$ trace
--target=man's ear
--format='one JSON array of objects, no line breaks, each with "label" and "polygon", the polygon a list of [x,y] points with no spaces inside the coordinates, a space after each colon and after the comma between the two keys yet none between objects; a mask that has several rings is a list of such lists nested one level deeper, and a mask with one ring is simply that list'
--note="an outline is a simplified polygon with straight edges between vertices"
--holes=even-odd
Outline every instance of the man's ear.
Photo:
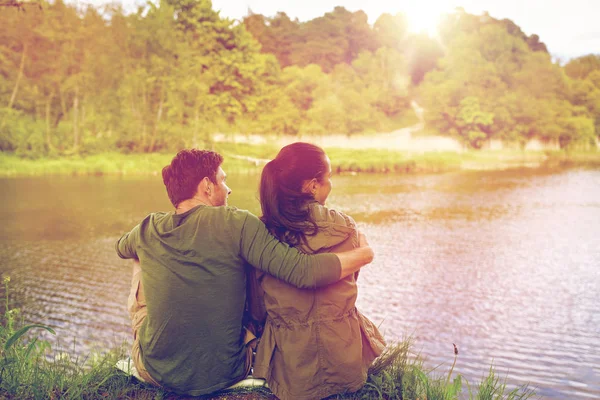
[{"label": "man's ear", "polygon": [[199,183],[197,187],[197,193],[199,194],[206,195],[210,189],[210,181],[208,177],[204,177]]},{"label": "man's ear", "polygon": [[205,181],[205,190],[208,192],[212,191],[213,189],[214,184],[213,183],[208,177],[204,177],[203,180],[204,183]]}]

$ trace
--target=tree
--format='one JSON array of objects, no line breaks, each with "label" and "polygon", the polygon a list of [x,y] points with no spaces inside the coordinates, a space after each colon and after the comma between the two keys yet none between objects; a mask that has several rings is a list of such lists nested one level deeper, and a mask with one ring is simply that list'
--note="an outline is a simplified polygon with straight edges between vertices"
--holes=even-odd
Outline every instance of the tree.
[{"label": "tree", "polygon": [[250,14],[243,19],[246,27],[261,44],[263,52],[274,54],[283,68],[291,65],[306,66],[310,64],[317,64],[327,73],[332,71],[335,65],[342,63],[350,63],[363,51],[374,51],[379,47],[374,33],[368,23],[367,16],[363,11],[351,12],[342,7],[337,7],[332,11],[322,16],[303,23],[293,21],[284,13],[278,13],[274,18],[266,18],[262,15]]},{"label": "tree", "polygon": [[589,54],[572,60],[567,63],[564,68],[568,76],[575,79],[585,79],[588,75],[594,71],[600,71],[600,55]]},{"label": "tree", "polygon": [[275,55],[282,68],[292,65],[292,55],[295,45],[299,40],[300,23],[297,21],[292,21],[284,12],[279,12],[272,18],[267,18],[259,14],[250,14],[244,18],[244,24],[246,28],[261,45],[261,52]]},{"label": "tree", "polygon": [[579,145],[600,134],[600,56],[592,55],[571,61],[563,68],[553,62],[536,35],[527,36],[511,20],[497,20],[486,14],[477,17],[461,11],[449,15],[441,25],[442,43],[423,35],[408,35],[404,15],[381,15],[371,29],[365,12],[350,12],[341,6],[308,22],[293,21],[283,12],[270,17],[249,13],[243,24],[221,17],[209,0],[164,0],[140,6],[136,12],[127,15],[120,6],[82,7],[59,0],[49,3],[41,0],[42,10],[5,8],[0,17],[0,151],[13,151],[24,156],[88,153],[118,149],[122,151],[156,151],[209,144],[212,132],[349,134],[396,129],[410,110],[409,96],[418,84],[428,126],[444,134],[456,136],[472,147],[482,147],[486,141],[495,138],[523,143],[533,137],[560,142],[564,146]]},{"label": "tree", "polygon": [[455,12],[445,15],[439,25],[439,32],[443,42],[447,47],[457,37],[462,33],[470,35],[478,33],[482,28],[489,27],[498,27],[510,35],[525,43],[530,51],[548,53],[545,44],[539,41],[539,36],[535,34],[528,36],[510,19],[499,20],[492,17],[486,11],[481,15],[475,15],[467,13],[463,8],[458,7]]},{"label": "tree", "polygon": [[431,38],[425,34],[416,34],[408,37],[405,55],[408,62],[408,67],[412,82],[415,85],[419,85],[422,81],[427,73],[432,70],[437,66],[438,61],[444,54],[443,48],[439,42]]},{"label": "tree", "polygon": [[399,13],[395,15],[385,13],[380,15],[374,24],[373,28],[379,47],[385,47],[402,51],[405,47],[405,43],[408,37],[408,23],[404,14]]},{"label": "tree", "polygon": [[382,47],[373,54],[364,51],[352,64],[353,67],[362,84],[359,90],[362,94],[364,100],[379,111],[389,118],[393,118],[405,112],[410,109],[408,90],[410,79],[408,75],[407,66],[403,56],[397,50],[385,47]]},{"label": "tree", "polygon": [[570,92],[570,102],[580,110],[577,115],[586,117],[593,121],[593,134],[600,137],[600,68],[587,73],[585,79],[574,79],[571,81]]},{"label": "tree", "polygon": [[438,69],[427,74],[420,88],[426,110],[425,117],[427,124],[443,133],[461,137],[472,147],[479,148],[486,139],[497,138],[519,141],[522,145],[529,138],[536,137],[546,140],[557,140],[563,147],[587,139],[592,119],[582,113],[581,108],[570,103],[570,87],[568,79],[559,66],[551,62],[549,55],[541,51],[532,51],[525,41],[497,24],[479,26],[480,22],[476,21],[472,25],[450,41],[446,56],[439,61]]}]

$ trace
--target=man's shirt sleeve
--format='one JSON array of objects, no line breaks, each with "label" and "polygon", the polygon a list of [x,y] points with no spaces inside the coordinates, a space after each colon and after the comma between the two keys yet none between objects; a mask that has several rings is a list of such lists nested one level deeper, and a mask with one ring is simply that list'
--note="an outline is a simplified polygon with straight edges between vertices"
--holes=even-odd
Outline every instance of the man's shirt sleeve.
[{"label": "man's shirt sleeve", "polygon": [[140,225],[136,225],[131,232],[126,233],[116,242],[115,247],[117,254],[120,258],[127,259],[138,259],[136,249],[139,236]]},{"label": "man's shirt sleeve", "polygon": [[264,224],[255,216],[249,212],[235,211],[233,216],[233,227],[235,231],[233,237],[239,236],[239,253],[241,257],[253,266],[270,274],[298,288],[315,288],[325,286],[338,281],[341,273],[341,264],[336,254],[328,253],[313,255],[304,254],[280,241],[270,234]]}]

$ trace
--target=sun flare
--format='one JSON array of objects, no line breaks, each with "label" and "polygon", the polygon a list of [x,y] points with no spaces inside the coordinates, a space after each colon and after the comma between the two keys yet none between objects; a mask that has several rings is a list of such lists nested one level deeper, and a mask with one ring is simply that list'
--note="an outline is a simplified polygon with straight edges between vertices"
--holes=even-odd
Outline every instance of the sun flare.
[{"label": "sun flare", "polygon": [[424,5],[415,4],[405,11],[409,30],[414,33],[425,33],[432,37],[436,37],[438,24],[439,24],[441,15],[439,11],[429,8]]}]

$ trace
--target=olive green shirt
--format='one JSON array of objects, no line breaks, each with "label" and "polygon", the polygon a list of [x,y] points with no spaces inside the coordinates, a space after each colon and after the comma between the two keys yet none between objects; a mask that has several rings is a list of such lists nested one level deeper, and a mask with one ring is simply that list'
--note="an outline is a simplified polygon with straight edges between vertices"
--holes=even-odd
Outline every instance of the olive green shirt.
[{"label": "olive green shirt", "polygon": [[198,206],[182,214],[166,213],[151,213],[130,232],[124,235],[115,245],[120,258],[139,258],[142,271],[142,281],[147,302],[147,316],[139,331],[139,337],[143,363],[152,377],[162,385],[178,393],[196,396],[210,393],[227,387],[244,377],[245,352],[242,330],[242,320],[246,296],[246,283],[245,262],[299,288],[317,288],[338,281],[341,273],[341,265],[337,256],[329,253],[312,256],[303,254],[274,238],[259,219],[251,213],[231,207]]}]

